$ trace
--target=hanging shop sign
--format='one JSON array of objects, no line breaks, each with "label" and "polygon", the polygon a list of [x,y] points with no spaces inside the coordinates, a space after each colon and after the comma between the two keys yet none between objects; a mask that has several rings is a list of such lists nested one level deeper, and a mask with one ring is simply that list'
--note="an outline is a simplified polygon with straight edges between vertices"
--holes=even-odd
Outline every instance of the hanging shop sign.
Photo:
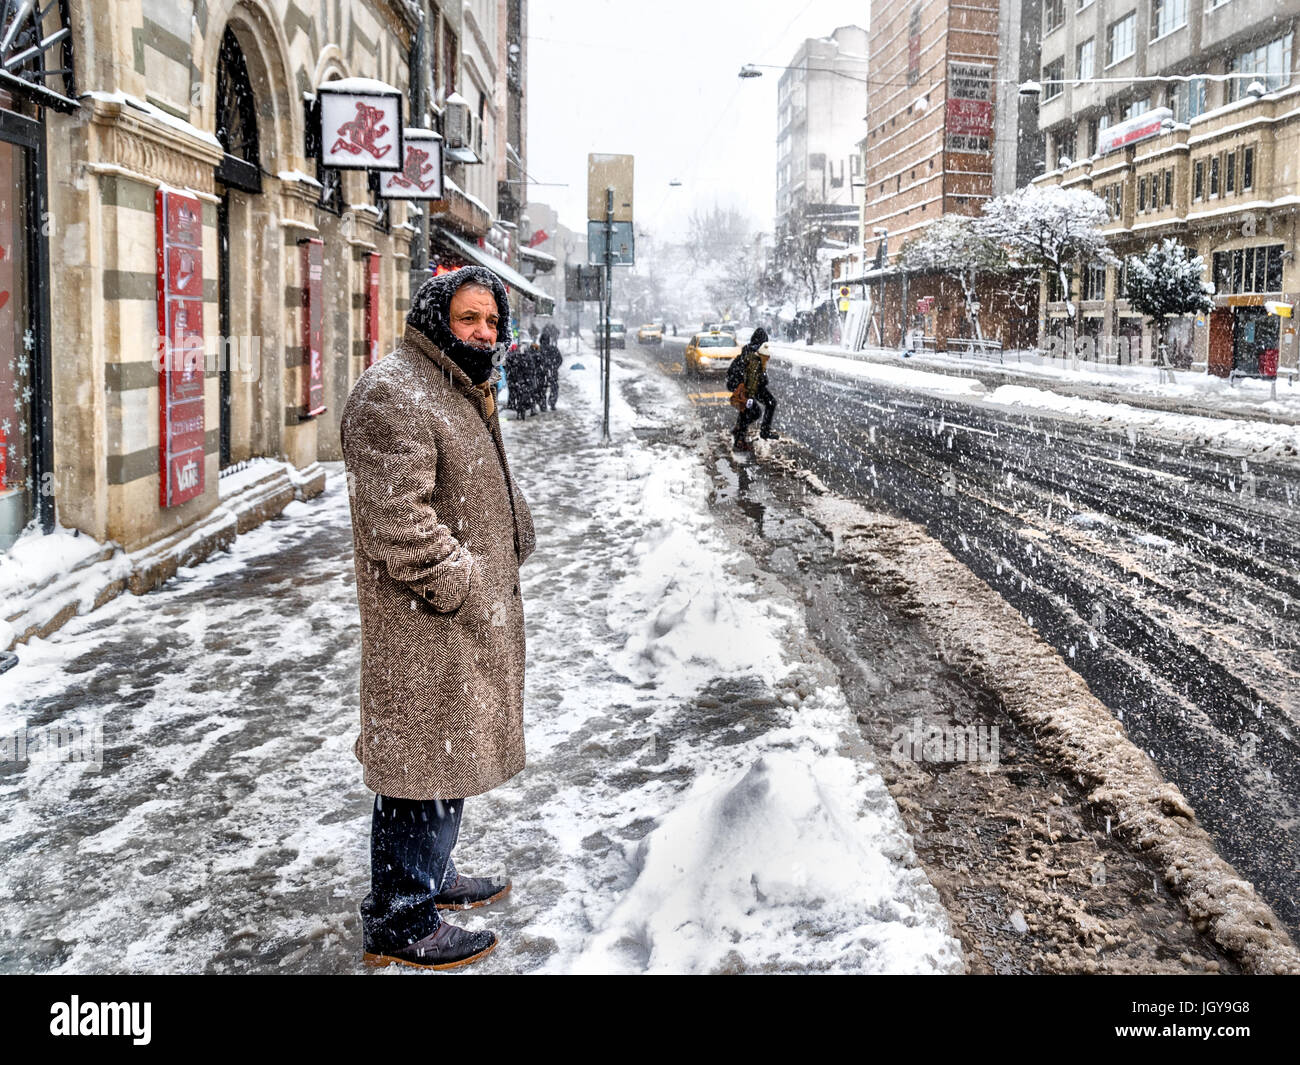
[{"label": "hanging shop sign", "polygon": [[380,81],[364,78],[347,78],[326,83],[319,88],[321,132],[320,137],[321,160],[324,165],[345,169],[364,169],[384,171],[400,171],[404,167],[402,136],[402,94],[398,89]]},{"label": "hanging shop sign", "polygon": [[1109,126],[1098,133],[1098,155],[1104,155],[1113,151],[1159,135],[1162,131],[1165,123],[1173,121],[1173,112],[1168,108],[1156,108],[1119,123]]},{"label": "hanging shop sign", "polygon": [[435,131],[409,127],[403,131],[403,163],[401,169],[380,176],[379,195],[386,198],[416,200],[440,200],[443,196],[443,138]]},{"label": "hanging shop sign", "polygon": [[201,495],[204,489],[204,373],[202,205],[196,197],[160,187],[156,193],[157,302],[160,430],[160,505],[165,508],[177,505]]},{"label": "hanging shop sign", "polygon": [[303,418],[315,417],[325,410],[324,400],[322,335],[323,315],[322,283],[323,275],[323,242],[315,237],[300,241],[302,253],[303,301],[302,313],[304,358],[303,371]]},{"label": "hanging shop sign", "polygon": [[370,253],[366,256],[367,266],[366,317],[365,323],[366,343],[366,367],[373,365],[379,360],[380,354],[379,329],[380,275],[380,254]]}]

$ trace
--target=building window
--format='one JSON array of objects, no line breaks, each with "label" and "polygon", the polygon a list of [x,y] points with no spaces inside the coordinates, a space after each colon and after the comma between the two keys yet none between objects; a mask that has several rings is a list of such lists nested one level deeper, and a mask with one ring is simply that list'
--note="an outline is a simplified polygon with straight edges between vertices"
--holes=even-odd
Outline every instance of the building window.
[{"label": "building window", "polygon": [[1137,212],[1145,212],[1147,205],[1147,178],[1143,176],[1138,179],[1138,193]]},{"label": "building window", "polygon": [[1215,287],[1218,294],[1273,293],[1281,291],[1283,245],[1275,244],[1238,249],[1228,252],[1216,252],[1213,257],[1213,271]]},{"label": "building window", "polygon": [[1226,89],[1227,103],[1243,98],[1252,80],[1260,80],[1269,92],[1289,84],[1292,58],[1293,33],[1289,32],[1275,40],[1244,51],[1229,61],[1227,73],[1240,76],[1228,78]]},{"label": "building window", "polygon": [[1055,137],[1056,158],[1058,166],[1067,165],[1067,160],[1072,163],[1076,154],[1076,132],[1074,128],[1070,127],[1061,130]]},{"label": "building window", "polygon": [[1197,160],[1194,165],[1193,200],[1201,200],[1204,196],[1204,160]]},{"label": "building window", "polygon": [[1164,172],[1164,203],[1167,208],[1173,205],[1173,190],[1174,172],[1171,167]]},{"label": "building window", "polygon": [[1253,146],[1249,146],[1244,149],[1243,154],[1242,177],[1241,186],[1243,190],[1249,190],[1253,188],[1254,154],[1254,150]]},{"label": "building window", "polygon": [[1194,78],[1188,81],[1176,84],[1170,92],[1170,106],[1174,113],[1175,122],[1186,123],[1203,113],[1206,108],[1206,93],[1205,80],[1201,78]]},{"label": "building window", "polygon": [[1187,0],[1152,0],[1152,20],[1151,24],[1152,40],[1162,37],[1185,25],[1187,21]]},{"label": "building window", "polygon": [[1064,72],[1064,61],[1062,57],[1047,64],[1042,69],[1042,99],[1046,101],[1061,95],[1063,90]]},{"label": "building window", "polygon": [[1106,272],[1105,266],[1099,265],[1089,265],[1083,273],[1083,288],[1082,299],[1093,301],[1105,300]]},{"label": "building window", "polygon": [[1134,11],[1109,25],[1107,31],[1107,66],[1113,65],[1133,55],[1135,50],[1136,11]]},{"label": "building window", "polygon": [[1130,102],[1125,109],[1124,114],[1124,119],[1134,118],[1145,113],[1150,110],[1150,96],[1144,96]]},{"label": "building window", "polygon": [[1079,44],[1076,49],[1076,77],[1081,80],[1092,78],[1095,74],[1094,55],[1095,38],[1091,38]]},{"label": "building window", "polygon": [[1235,152],[1227,152],[1225,162],[1224,183],[1225,193],[1231,193],[1235,191],[1235,186],[1236,164],[1237,157]]},{"label": "building window", "polygon": [[1045,37],[1063,24],[1065,7],[1064,0],[1043,0],[1043,24],[1042,35]]},{"label": "building window", "polygon": [[1209,177],[1209,193],[1210,197],[1215,197],[1219,195],[1220,191],[1220,163],[1219,156],[1216,155],[1210,158]]}]

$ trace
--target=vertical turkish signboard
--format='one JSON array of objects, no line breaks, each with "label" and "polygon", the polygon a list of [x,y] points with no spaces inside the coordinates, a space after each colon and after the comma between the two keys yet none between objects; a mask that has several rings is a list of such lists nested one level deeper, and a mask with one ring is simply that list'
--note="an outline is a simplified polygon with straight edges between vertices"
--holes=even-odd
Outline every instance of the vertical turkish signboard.
[{"label": "vertical turkish signboard", "polygon": [[909,18],[908,37],[908,57],[907,86],[915,85],[920,76],[921,28],[922,4],[918,3],[913,9]]},{"label": "vertical turkish signboard", "polygon": [[202,239],[202,205],[196,197],[160,188],[156,193],[157,302],[160,406],[160,506],[173,507],[201,495],[204,489],[204,358]]},{"label": "vertical turkish signboard", "polygon": [[945,117],[946,149],[952,152],[990,153],[993,128],[992,66],[950,62],[948,92]]},{"label": "vertical turkish signboard", "polygon": [[380,266],[380,254],[370,252],[367,256],[366,329],[366,367],[373,365],[379,360],[380,352],[379,334]]},{"label": "vertical turkish signboard", "polygon": [[323,317],[322,290],[323,266],[323,241],[313,238],[302,241],[303,310],[304,380],[303,403],[303,417],[312,417],[324,411],[322,331]]}]

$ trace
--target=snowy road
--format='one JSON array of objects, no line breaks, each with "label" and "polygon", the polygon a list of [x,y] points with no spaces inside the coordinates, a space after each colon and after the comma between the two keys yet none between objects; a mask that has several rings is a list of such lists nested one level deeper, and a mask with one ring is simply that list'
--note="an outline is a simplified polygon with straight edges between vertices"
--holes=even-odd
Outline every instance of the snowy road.
[{"label": "snowy road", "polygon": [[[618,368],[614,415],[618,446],[598,444],[593,358],[585,370],[564,369],[563,411],[503,426],[515,470],[537,520],[539,550],[522,572],[530,647],[527,693],[529,769],[488,796],[468,800],[457,862],[466,872],[507,871],[516,881],[511,898],[463,922],[499,931],[503,947],[474,971],[961,971],[962,956],[934,889],[918,866],[898,809],[866,753],[835,671],[808,637],[802,605],[730,542],[709,513],[710,479],[675,419],[691,415],[676,389],[653,373]],[[0,677],[0,732],[102,727],[103,764],[13,759],[0,766],[0,967],[5,972],[359,972],[358,904],[366,889],[370,799],[353,756],[359,654],[344,479],[334,470],[324,495],[240,538],[231,553],[185,571],[156,594],[124,597],[21,650],[21,665]],[[620,396],[634,385],[654,419],[637,414]]]},{"label": "snowy road", "polygon": [[[847,497],[878,501],[927,527],[948,549],[1021,611],[1121,717],[1131,735],[1186,794],[1225,857],[1253,881],[1294,933],[1300,926],[1300,639],[1300,464],[1287,455],[1295,428],[1192,418],[1113,405],[1102,423],[1097,403],[1002,387],[988,396],[976,382],[916,371],[905,364],[838,374],[836,360],[780,348],[771,368],[780,431],[795,439],[789,454]],[[713,416],[719,428],[732,417],[726,409]]]}]

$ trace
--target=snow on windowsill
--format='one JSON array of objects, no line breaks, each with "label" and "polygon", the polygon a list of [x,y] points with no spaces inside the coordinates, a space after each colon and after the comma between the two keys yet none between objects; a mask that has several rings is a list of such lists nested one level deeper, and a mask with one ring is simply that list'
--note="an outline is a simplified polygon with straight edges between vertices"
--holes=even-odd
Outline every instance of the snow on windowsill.
[{"label": "snow on windowsill", "polygon": [[114,103],[120,106],[128,106],[144,113],[157,122],[166,125],[200,141],[220,149],[221,145],[217,137],[200,129],[189,122],[170,114],[154,105],[129,94],[121,92],[106,92],[96,90],[81,94],[81,99],[90,99],[104,103]]}]

